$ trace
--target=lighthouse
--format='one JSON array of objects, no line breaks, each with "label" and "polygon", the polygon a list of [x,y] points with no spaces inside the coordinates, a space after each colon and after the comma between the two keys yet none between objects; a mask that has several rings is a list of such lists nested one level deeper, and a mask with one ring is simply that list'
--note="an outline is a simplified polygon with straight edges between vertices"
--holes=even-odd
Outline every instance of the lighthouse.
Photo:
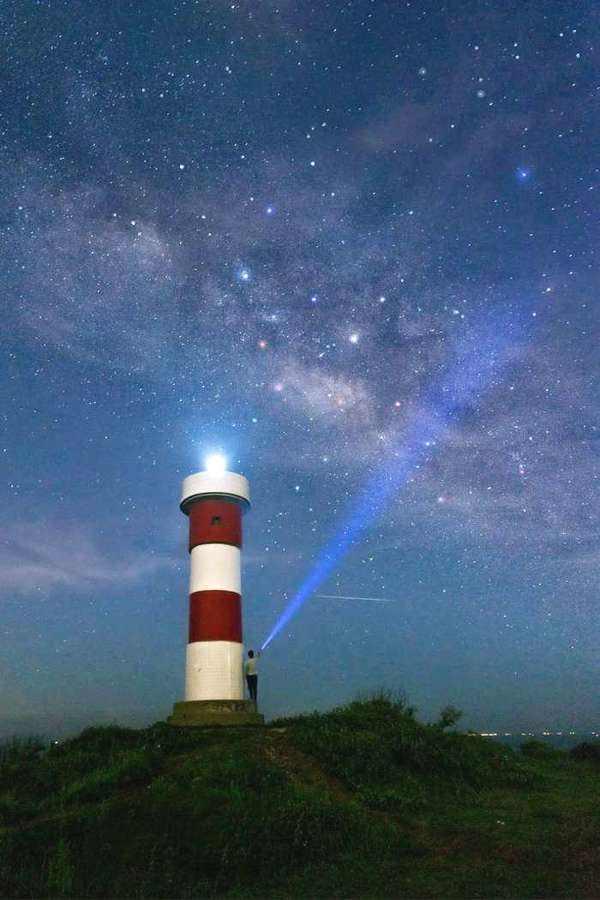
[{"label": "lighthouse", "polygon": [[180,509],[189,519],[188,549],[190,561],[188,642],[186,649],[185,678],[185,700],[175,703],[169,722],[174,725],[242,724],[262,723],[263,717],[258,715],[252,702],[244,700],[241,572],[242,524],[244,514],[250,507],[249,483],[244,476],[227,470],[225,460],[218,454],[207,459],[205,470],[190,475],[183,480]]}]

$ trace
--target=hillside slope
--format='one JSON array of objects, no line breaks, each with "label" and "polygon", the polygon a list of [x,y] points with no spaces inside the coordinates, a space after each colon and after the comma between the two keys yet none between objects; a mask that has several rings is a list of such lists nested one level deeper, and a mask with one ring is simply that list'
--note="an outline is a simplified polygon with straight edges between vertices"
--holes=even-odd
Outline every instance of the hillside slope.
[{"label": "hillside slope", "polygon": [[89,728],[75,738],[47,748],[35,741],[5,745],[0,751],[0,894],[5,897],[337,897],[600,897],[600,765],[534,743],[519,753],[485,739],[419,723],[405,704],[379,697],[326,713],[281,720],[265,728],[179,730],[160,723],[142,731],[115,727]]}]

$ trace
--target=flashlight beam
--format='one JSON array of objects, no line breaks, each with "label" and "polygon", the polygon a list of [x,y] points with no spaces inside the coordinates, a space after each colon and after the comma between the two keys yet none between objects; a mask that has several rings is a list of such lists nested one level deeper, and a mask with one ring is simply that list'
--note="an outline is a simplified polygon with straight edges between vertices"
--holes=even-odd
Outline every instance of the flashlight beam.
[{"label": "flashlight beam", "polygon": [[381,466],[372,473],[350,507],[338,530],[328,542],[304,581],[281,614],[262,646],[263,650],[272,641],[334,572],[352,547],[358,543],[389,502],[417,471],[427,464],[452,425],[458,424],[468,411],[478,406],[485,392],[493,385],[497,385],[503,369],[520,354],[526,322],[531,323],[531,304],[524,303],[520,308],[509,307],[501,313],[483,317],[458,343],[452,358],[440,377],[425,396],[421,405],[405,432],[402,443],[390,452]]}]

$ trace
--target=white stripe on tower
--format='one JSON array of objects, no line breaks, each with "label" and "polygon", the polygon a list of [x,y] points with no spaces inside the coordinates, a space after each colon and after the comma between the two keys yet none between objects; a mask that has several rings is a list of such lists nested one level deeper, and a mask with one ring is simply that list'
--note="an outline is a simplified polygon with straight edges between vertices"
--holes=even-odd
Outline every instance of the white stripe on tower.
[{"label": "white stripe on tower", "polygon": [[240,642],[226,641],[198,641],[187,644],[185,695],[186,701],[199,700],[243,700],[243,646]]},{"label": "white stripe on tower", "polygon": [[198,591],[217,590],[233,592],[241,595],[241,550],[237,547],[225,544],[216,543],[198,545],[191,550],[190,559],[190,595]]}]

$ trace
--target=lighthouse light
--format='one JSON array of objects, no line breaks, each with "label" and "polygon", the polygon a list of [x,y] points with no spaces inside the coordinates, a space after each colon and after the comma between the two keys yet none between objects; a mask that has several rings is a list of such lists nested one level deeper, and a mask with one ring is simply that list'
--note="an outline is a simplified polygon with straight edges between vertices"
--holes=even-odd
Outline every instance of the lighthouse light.
[{"label": "lighthouse light", "polygon": [[219,474],[225,472],[227,469],[227,459],[223,454],[215,453],[206,457],[204,467],[206,471],[212,474]]}]

